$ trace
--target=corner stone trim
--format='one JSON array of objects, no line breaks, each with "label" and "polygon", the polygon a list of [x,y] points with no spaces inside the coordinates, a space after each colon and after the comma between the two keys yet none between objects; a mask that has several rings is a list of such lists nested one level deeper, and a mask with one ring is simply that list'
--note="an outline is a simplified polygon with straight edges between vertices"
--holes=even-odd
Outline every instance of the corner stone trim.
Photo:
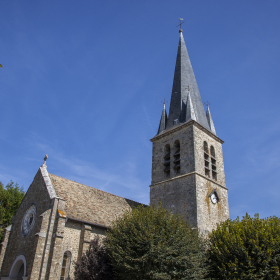
[{"label": "corner stone trim", "polygon": [[55,190],[49,177],[46,167],[40,167],[41,173],[43,178],[49,194],[50,198],[52,199],[57,197]]}]

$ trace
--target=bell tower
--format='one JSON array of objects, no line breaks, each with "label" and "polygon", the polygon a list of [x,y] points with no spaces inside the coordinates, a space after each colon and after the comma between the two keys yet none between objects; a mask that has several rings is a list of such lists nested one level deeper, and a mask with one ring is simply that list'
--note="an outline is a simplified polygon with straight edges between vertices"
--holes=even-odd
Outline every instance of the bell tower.
[{"label": "bell tower", "polygon": [[224,142],[217,136],[210,110],[208,105],[206,113],[205,112],[195,77],[189,57],[183,36],[183,32],[180,28],[179,35],[179,42],[169,112],[168,116],[164,105],[157,135],[151,139],[153,146],[152,169],[152,181],[150,187],[150,205],[156,205],[162,201],[162,206],[170,210],[183,216],[193,227],[197,227],[202,233],[207,233],[216,228],[216,224],[229,218],[228,196],[225,181],[224,167],[222,145]]}]

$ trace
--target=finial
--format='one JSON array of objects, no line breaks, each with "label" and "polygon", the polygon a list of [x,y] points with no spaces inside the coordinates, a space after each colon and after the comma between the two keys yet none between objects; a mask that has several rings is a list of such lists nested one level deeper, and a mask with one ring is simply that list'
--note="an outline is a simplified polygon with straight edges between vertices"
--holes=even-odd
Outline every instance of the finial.
[{"label": "finial", "polygon": [[164,107],[165,110],[165,105],[166,101],[164,97],[164,101],[160,101],[163,103]]},{"label": "finial", "polygon": [[181,28],[181,25],[184,23],[183,18],[179,18],[180,24],[176,26],[176,27],[180,26],[179,34],[180,33],[184,32],[183,31]]},{"label": "finial", "polygon": [[48,159],[48,155],[46,154],[44,158],[44,162],[42,166],[42,167],[45,166],[46,168],[46,160]]},{"label": "finial", "polygon": [[207,102],[204,102],[205,106],[207,106],[207,109],[209,107],[210,103],[207,99]]}]

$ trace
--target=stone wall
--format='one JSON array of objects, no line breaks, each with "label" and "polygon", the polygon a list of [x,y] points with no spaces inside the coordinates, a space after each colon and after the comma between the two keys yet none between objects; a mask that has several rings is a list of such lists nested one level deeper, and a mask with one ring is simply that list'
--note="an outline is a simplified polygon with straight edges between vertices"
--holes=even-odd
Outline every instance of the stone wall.
[{"label": "stone wall", "polygon": [[[194,130],[194,135],[193,140],[194,138],[195,156],[195,171],[203,175],[205,175],[204,166],[204,151],[203,144],[205,140],[208,143],[209,153],[210,156],[210,147],[213,146],[215,150],[215,155],[217,170],[217,183],[221,184],[221,185],[225,186],[225,178],[224,167],[223,154],[222,145],[221,141],[217,141],[216,137],[212,137],[214,135],[205,133],[201,128],[195,125],[193,126]],[[212,176],[209,177],[212,178]]]},{"label": "stone wall", "polygon": [[71,256],[70,277],[72,279],[74,279],[74,262],[78,260],[79,250],[82,245],[81,240],[81,235],[83,228],[83,224],[75,221],[68,220],[65,225],[64,232],[62,256],[61,257],[61,264],[63,255],[66,251],[70,251],[72,256]]},{"label": "stone wall", "polygon": [[181,167],[180,170],[180,174],[187,174],[193,172],[195,167],[194,162],[194,151],[193,130],[193,126],[188,126],[184,129],[177,129],[172,133],[168,132],[164,134],[155,141],[153,141],[153,146],[152,169],[152,184],[154,184],[167,179],[164,173],[164,166],[165,146],[169,144],[171,149],[170,155],[171,155],[170,159],[171,167],[170,174],[170,178],[176,177],[177,175],[174,169],[174,164],[173,162],[174,158],[174,154],[176,150],[174,144],[176,140],[179,140],[181,149],[180,154],[180,163]]},{"label": "stone wall", "polygon": [[[40,269],[39,262],[37,267],[34,267],[33,266],[33,262],[37,260],[36,250],[38,242],[42,242],[39,237],[39,236],[35,234],[40,232],[42,224],[42,219],[41,215],[45,212],[51,207],[50,202],[51,202],[47,191],[45,185],[43,178],[41,175],[41,171],[39,170],[36,175],[12,221],[12,230],[11,230],[5,256],[3,262],[1,272],[1,276],[8,276],[12,265],[16,258],[20,255],[24,255],[26,259],[27,263],[27,275],[31,275],[32,266],[36,271]],[[37,210],[36,220],[33,227],[27,236],[23,236],[21,230],[21,223],[24,215],[26,211],[33,203],[35,203]]]},{"label": "stone wall", "polygon": [[[196,186],[197,192],[196,190],[197,210],[197,225],[201,232],[206,233],[210,232],[215,229],[217,224],[228,219],[229,215],[228,200],[227,189],[199,175],[196,175]],[[216,189],[220,200],[217,204],[213,204],[209,196],[213,189]]]},{"label": "stone wall", "polygon": [[196,190],[195,175],[191,174],[190,176],[178,177],[159,184],[153,185],[150,188],[150,205],[158,205],[159,202],[162,202],[162,206],[167,209],[172,211],[174,214],[177,213],[184,217],[193,227],[197,227],[197,213]]},{"label": "stone wall", "polygon": [[[162,201],[162,206],[172,211],[181,215],[195,227],[197,226],[202,232],[208,232],[216,228],[216,224],[229,218],[229,214],[227,190],[225,186],[225,180],[222,145],[223,141],[200,125],[194,121],[192,121],[158,135],[152,139],[153,145],[152,182],[150,188],[150,204],[155,205]],[[168,179],[164,173],[164,163],[165,147],[168,143],[171,148],[171,156],[170,160],[171,164],[170,176]],[[174,142],[180,140],[180,172],[178,175],[173,168],[174,164],[172,155],[175,153]],[[204,141],[208,143],[210,163],[210,178],[205,173],[204,148]],[[212,170],[210,148],[212,145],[215,150],[215,154],[217,179],[212,176]],[[217,204],[212,204],[209,195],[215,188],[219,196],[220,200]]]},{"label": "stone wall", "polygon": [[69,272],[70,279],[74,279],[75,262],[79,261],[82,255],[88,250],[90,242],[97,235],[104,236],[105,230],[102,228],[91,225],[86,224],[81,221],[77,221],[69,219],[65,222],[62,217],[58,216],[57,220],[56,235],[53,240],[52,244],[51,257],[51,261],[47,275],[47,279],[59,279],[61,272],[62,262],[64,253],[68,251],[71,253],[71,257],[70,274]]},{"label": "stone wall", "polygon": [[12,225],[8,226],[5,230],[3,241],[0,246],[1,246],[0,249],[0,272],[1,274],[1,269],[3,261],[5,255],[8,242],[10,234],[10,233],[12,226],[10,226]]}]

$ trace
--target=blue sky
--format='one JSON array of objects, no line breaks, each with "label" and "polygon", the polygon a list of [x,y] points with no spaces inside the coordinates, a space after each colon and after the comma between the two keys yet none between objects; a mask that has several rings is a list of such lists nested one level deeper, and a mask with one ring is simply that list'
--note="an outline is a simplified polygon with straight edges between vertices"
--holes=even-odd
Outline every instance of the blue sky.
[{"label": "blue sky", "polygon": [[225,141],[224,148],[225,171],[229,197],[230,215],[233,219],[239,215],[259,213],[261,217],[275,215],[280,217],[280,185],[279,181],[280,165],[280,118],[279,114],[280,94],[280,31],[280,1],[239,0],[157,1],[126,1],[52,0],[44,1],[0,0],[0,62],[3,66],[0,70],[0,150],[0,180],[5,184],[12,180],[28,188],[43,160],[45,154],[50,155],[47,162],[48,172],[140,202],[149,203],[149,186],[151,178],[152,145],[149,140],[156,134],[162,109],[162,99],[170,99],[179,34],[177,26],[179,17],[184,18],[184,36],[203,101],[210,100],[211,110],[218,136]]}]

